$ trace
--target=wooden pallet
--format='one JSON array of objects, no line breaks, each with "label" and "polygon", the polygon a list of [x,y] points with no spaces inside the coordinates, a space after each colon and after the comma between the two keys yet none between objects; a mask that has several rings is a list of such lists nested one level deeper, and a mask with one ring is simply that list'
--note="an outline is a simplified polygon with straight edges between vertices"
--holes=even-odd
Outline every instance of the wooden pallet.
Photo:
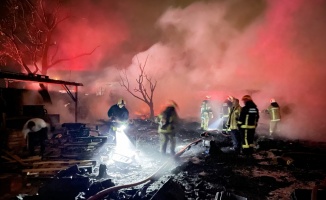
[{"label": "wooden pallet", "polygon": [[43,161],[35,162],[32,164],[32,168],[27,169],[23,169],[22,172],[27,175],[53,175],[60,171],[64,170],[72,166],[76,165],[80,166],[84,168],[94,167],[96,165],[96,161],[94,160],[56,160],[52,161]]}]

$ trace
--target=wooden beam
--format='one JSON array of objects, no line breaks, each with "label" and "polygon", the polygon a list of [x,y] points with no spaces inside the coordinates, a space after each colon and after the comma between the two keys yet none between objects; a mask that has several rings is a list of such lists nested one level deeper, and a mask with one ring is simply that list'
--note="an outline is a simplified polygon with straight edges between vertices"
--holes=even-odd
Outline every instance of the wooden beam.
[{"label": "wooden beam", "polygon": [[18,156],[10,153],[6,151],[2,151],[4,152],[12,158],[19,163],[24,166],[28,164],[27,163],[23,162],[23,160]]},{"label": "wooden beam", "polygon": [[65,161],[63,160],[59,160],[57,161],[48,161],[34,162],[33,165],[39,165],[54,164],[81,164],[85,165],[85,163],[91,163],[92,165],[96,165],[96,161],[94,160],[69,160]]},{"label": "wooden beam", "polygon": [[33,169],[35,168],[29,169],[23,169],[22,172],[27,173],[31,173],[46,172],[54,172],[64,170],[68,168],[66,167],[60,167],[56,168],[41,168]]},{"label": "wooden beam", "polygon": [[27,81],[43,83],[57,84],[64,85],[79,86],[83,86],[83,84],[81,83],[72,82],[60,80],[51,79],[47,76],[38,74],[31,74],[17,73],[0,71],[0,78],[12,80],[21,81]]}]

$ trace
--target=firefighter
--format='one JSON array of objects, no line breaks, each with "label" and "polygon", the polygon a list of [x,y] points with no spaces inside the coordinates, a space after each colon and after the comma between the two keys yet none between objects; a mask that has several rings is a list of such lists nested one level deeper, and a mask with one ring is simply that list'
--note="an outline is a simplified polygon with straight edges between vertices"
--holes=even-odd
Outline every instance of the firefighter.
[{"label": "firefighter", "polygon": [[118,128],[127,124],[129,119],[129,112],[126,107],[125,108],[126,103],[121,97],[118,101],[118,103],[110,107],[107,114],[111,123],[110,125],[110,129],[109,133],[112,137],[113,135],[113,143],[117,144],[116,143],[116,132]]},{"label": "firefighter", "polygon": [[239,99],[233,98],[233,105],[230,113],[228,119],[227,123],[228,131],[230,132],[232,140],[233,147],[230,148],[230,150],[237,152],[235,153],[240,153],[241,149],[241,139],[237,121],[238,121],[241,111],[241,107],[239,103]]},{"label": "firefighter", "polygon": [[233,102],[233,98],[232,96],[228,96],[226,100],[223,103],[221,109],[220,115],[222,119],[222,133],[226,134],[228,133],[228,129],[226,125],[233,105],[232,100]]},{"label": "firefighter", "polygon": [[270,101],[270,104],[266,111],[269,115],[270,119],[269,135],[271,136],[275,133],[279,132],[279,123],[281,119],[280,107],[276,100],[272,98]]},{"label": "firefighter", "polygon": [[166,154],[166,149],[169,142],[170,144],[170,154],[173,155],[175,154],[176,138],[176,136],[175,129],[179,119],[176,109],[178,108],[177,104],[173,101],[172,100],[171,105],[167,106],[163,112],[158,116],[157,121],[159,123],[158,130],[159,135],[160,139],[160,153],[164,155]]},{"label": "firefighter", "polygon": [[209,104],[209,100],[205,100],[202,102],[201,109],[201,130],[207,131],[208,130],[209,120],[213,118],[213,113],[211,108]]},{"label": "firefighter", "polygon": [[40,118],[32,118],[25,123],[23,127],[22,132],[26,141],[27,148],[31,156],[35,156],[35,146],[40,145],[40,156],[44,156],[45,146],[45,142],[48,138],[48,136],[50,129],[50,125]]},{"label": "firefighter", "polygon": [[244,104],[244,106],[241,110],[238,122],[238,126],[242,140],[242,152],[245,154],[249,155],[253,153],[255,131],[258,123],[259,117],[259,111],[256,105],[253,101],[250,95],[246,95],[241,98]]}]

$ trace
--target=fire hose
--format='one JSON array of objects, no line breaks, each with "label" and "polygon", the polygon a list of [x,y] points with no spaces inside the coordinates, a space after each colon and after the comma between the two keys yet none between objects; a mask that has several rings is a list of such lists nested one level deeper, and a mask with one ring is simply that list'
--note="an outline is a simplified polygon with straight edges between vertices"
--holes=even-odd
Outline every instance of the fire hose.
[{"label": "fire hose", "polygon": [[[120,190],[121,189],[132,187],[145,183],[152,180],[156,178],[159,173],[162,170],[169,164],[170,160],[169,158],[157,171],[156,170],[153,174],[146,178],[140,181],[134,183],[123,185],[116,186],[105,189],[88,198],[87,200],[98,200],[103,198],[109,194],[109,193]],[[190,149],[192,145],[197,145],[200,141],[201,143],[202,139],[196,139],[180,150],[180,151],[175,154],[173,158],[175,158],[179,157],[186,151]]]}]

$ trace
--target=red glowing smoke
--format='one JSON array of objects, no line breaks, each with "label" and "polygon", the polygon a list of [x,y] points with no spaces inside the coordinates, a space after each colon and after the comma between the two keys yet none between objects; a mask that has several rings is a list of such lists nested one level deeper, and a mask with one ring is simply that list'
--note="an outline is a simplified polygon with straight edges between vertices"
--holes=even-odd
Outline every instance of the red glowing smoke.
[{"label": "red glowing smoke", "polygon": [[[196,2],[184,7],[171,7],[165,10],[157,5],[151,13],[163,13],[159,18],[153,18],[144,10],[136,15],[131,16],[129,12],[123,12],[123,9],[129,10],[147,8],[146,5],[120,6],[116,9],[111,9],[107,12],[103,9],[105,0],[100,6],[90,5],[85,10],[82,3],[77,10],[82,12],[93,11],[86,15],[85,19],[63,27],[61,35],[66,42],[62,49],[65,56],[77,55],[80,51],[86,52],[100,44],[100,48],[90,56],[78,59],[62,67],[69,70],[84,69],[92,69],[87,73],[71,73],[69,79],[86,84],[85,88],[95,91],[100,87],[106,88],[107,93],[114,96],[93,101],[92,116],[106,118],[106,108],[120,96],[124,96],[128,103],[127,107],[132,112],[144,112],[136,109],[145,105],[141,102],[132,97],[121,88],[111,87],[111,83],[119,82],[119,72],[114,57],[120,57],[128,59],[125,63],[130,62],[127,72],[131,81],[132,87],[136,86],[134,81],[138,74],[138,60],[143,64],[148,56],[146,71],[150,77],[159,81],[154,96],[157,114],[165,103],[171,99],[175,100],[180,106],[179,112],[181,117],[198,117],[201,101],[207,95],[214,96],[214,100],[217,106],[228,94],[240,98],[246,94],[252,94],[254,100],[262,111],[268,106],[270,98],[275,98],[284,110],[283,136],[292,138],[321,140],[326,141],[324,134],[325,128],[323,120],[326,92],[321,88],[325,84],[326,42],[323,38],[326,33],[325,20],[325,1],[321,0],[306,1],[302,0],[281,1],[271,0],[221,1]],[[151,34],[158,27],[161,32],[151,46],[135,53],[133,60],[129,59],[130,51],[123,45],[144,46],[147,36],[154,38]],[[135,29],[132,22],[137,22],[137,33],[143,37],[134,37]],[[98,18],[97,23],[93,22],[94,17]],[[68,78],[67,74],[63,74],[63,79]],[[148,22],[156,21],[156,26]]]},{"label": "red glowing smoke", "polygon": [[[122,45],[130,36],[129,30],[123,17],[123,13],[114,12],[113,8],[108,7],[103,2],[99,5],[91,4],[87,1],[78,1],[78,4],[69,5],[76,8],[69,10],[65,10],[65,12],[69,13],[70,17],[58,26],[56,37],[58,39],[57,43],[59,47],[58,56],[60,58],[73,58],[82,54],[91,54],[89,55],[85,55],[76,59],[61,63],[53,68],[53,70],[68,70],[70,71],[97,70],[105,65],[110,65],[110,59],[114,59],[114,58]],[[99,8],[103,5],[102,9]]]}]

